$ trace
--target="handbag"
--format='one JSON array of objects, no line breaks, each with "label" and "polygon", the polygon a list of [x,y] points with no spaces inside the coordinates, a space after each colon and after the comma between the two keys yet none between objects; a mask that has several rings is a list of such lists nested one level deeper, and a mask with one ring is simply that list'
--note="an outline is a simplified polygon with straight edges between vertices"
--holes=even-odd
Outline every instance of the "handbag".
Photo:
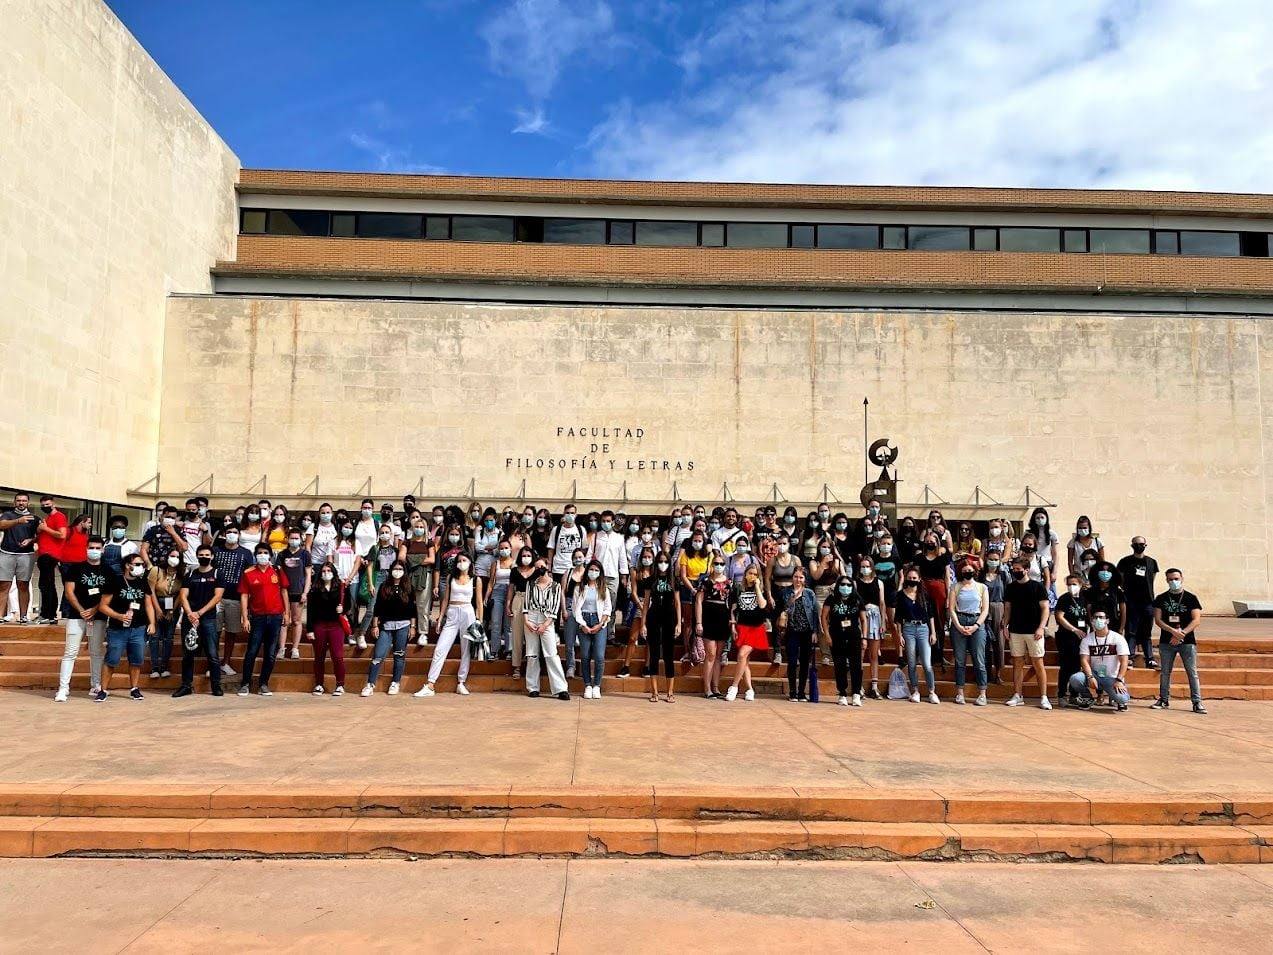
[{"label": "handbag", "polygon": [[[346,611],[342,610],[337,619],[345,637],[351,636],[352,632],[352,626]],[[340,605],[343,609],[345,605],[346,589],[342,582],[340,597]]]}]

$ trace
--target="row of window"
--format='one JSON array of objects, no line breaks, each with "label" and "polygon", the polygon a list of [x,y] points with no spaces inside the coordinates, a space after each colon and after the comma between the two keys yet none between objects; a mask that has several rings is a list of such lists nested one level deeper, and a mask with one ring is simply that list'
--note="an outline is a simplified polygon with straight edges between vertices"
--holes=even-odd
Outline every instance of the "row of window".
[{"label": "row of window", "polygon": [[441,215],[387,212],[342,212],[242,209],[241,232],[247,234],[565,244],[691,247],[985,251],[1150,254],[1232,257],[1269,257],[1270,234],[1262,232],[1096,228],[867,225],[605,219],[519,216]]}]

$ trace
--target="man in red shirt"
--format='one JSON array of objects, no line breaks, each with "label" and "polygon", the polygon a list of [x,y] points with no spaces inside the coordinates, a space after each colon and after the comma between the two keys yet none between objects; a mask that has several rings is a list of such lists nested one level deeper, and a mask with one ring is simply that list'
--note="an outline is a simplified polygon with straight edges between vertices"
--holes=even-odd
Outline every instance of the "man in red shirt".
[{"label": "man in red shirt", "polygon": [[239,583],[239,588],[243,629],[249,632],[238,695],[247,696],[250,692],[253,671],[258,654],[263,654],[258,690],[260,696],[273,695],[268,685],[277,653],[283,619],[289,605],[287,576],[283,570],[272,565],[273,554],[269,544],[260,543],[254,550],[254,566],[244,572]]},{"label": "man in red shirt", "polygon": [[[64,560],[62,552],[67,535],[68,520],[67,515],[55,506],[54,499],[51,495],[42,495],[41,500],[41,510],[44,516],[37,525],[37,555],[36,562],[38,573],[40,624],[54,624],[56,620],[60,588],[55,585],[54,572]],[[63,573],[63,587],[65,584],[65,573]]]}]

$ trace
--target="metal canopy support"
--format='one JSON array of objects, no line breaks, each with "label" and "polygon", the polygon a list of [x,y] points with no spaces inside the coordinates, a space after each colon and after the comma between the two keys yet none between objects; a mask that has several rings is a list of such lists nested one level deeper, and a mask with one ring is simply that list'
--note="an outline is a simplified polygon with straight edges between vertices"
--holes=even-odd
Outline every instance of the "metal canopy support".
[{"label": "metal canopy support", "polygon": [[[943,505],[947,505],[951,502],[947,501],[931,489],[929,485],[925,484],[923,488],[923,492],[924,498],[923,503],[926,505],[937,503]],[[936,502],[930,499],[936,497]]]},{"label": "metal canopy support", "polygon": [[134,488],[129,488],[127,491],[128,494],[144,494],[147,485],[154,484],[154,494],[160,495],[159,485],[160,477],[160,472],[157,471],[154,475]]},{"label": "metal canopy support", "polygon": [[476,479],[474,476],[470,481],[465,490],[463,497],[469,500],[474,500],[476,497]]},{"label": "metal canopy support", "polygon": [[[1033,490],[1029,485],[1026,485],[1024,493],[1025,506],[1029,507],[1033,505],[1051,507],[1056,507],[1057,505],[1043,497],[1038,492]],[[1035,496],[1036,500],[1032,502],[1031,497],[1032,492]]]},{"label": "metal canopy support", "polygon": [[974,504],[979,506],[982,503],[980,499],[984,496],[991,504],[998,505],[1002,503],[992,497],[977,485],[974,489]]},{"label": "metal canopy support", "polygon": [[189,489],[186,493],[192,494],[205,489],[203,485],[206,485],[206,489],[209,494],[213,493],[213,479],[214,475],[211,472],[207,477]]},{"label": "metal canopy support", "polygon": [[678,483],[679,482],[673,481],[672,488],[672,500],[675,502],[679,502],[683,500],[679,492]]},{"label": "metal canopy support", "polygon": [[319,493],[319,476],[317,473],[304,487],[300,489],[297,496],[304,497],[312,489],[313,496],[317,497]]},{"label": "metal canopy support", "polygon": [[728,483],[726,482],[722,484],[721,495],[721,501],[728,503],[733,502],[734,498],[729,489]]},{"label": "metal canopy support", "polygon": [[622,482],[621,489],[621,503],[626,505],[628,501],[627,483],[626,480]]},{"label": "metal canopy support", "polygon": [[243,495],[251,494],[259,488],[261,494],[266,494],[266,485],[267,475],[263,474],[259,480],[242,492]]},{"label": "metal canopy support", "polygon": [[526,480],[524,477],[521,482],[517,493],[515,496],[518,501],[526,501]]},{"label": "metal canopy support", "polygon": [[422,474],[409,493],[413,496],[417,497],[417,499],[423,495],[424,491],[424,477]]},{"label": "metal canopy support", "polygon": [[372,475],[368,475],[366,479],[354,493],[354,496],[364,495],[369,498],[372,497]]},{"label": "metal canopy support", "polygon": [[772,484],[771,491],[771,495],[773,503],[787,502],[787,498],[783,496],[776,482]]},{"label": "metal canopy support", "polygon": [[821,493],[821,503],[844,503],[829,487],[828,485],[824,483]]}]

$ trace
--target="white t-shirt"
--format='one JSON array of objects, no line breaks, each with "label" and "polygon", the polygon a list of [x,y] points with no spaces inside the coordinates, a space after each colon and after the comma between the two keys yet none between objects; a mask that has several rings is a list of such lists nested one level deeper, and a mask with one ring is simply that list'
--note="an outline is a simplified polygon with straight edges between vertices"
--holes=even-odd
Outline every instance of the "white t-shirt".
[{"label": "white t-shirt", "polygon": [[733,555],[737,542],[745,538],[746,534],[738,527],[731,528],[722,526],[711,534],[712,541],[716,548],[726,555]]},{"label": "white t-shirt", "polygon": [[313,538],[310,550],[312,563],[318,567],[326,562],[332,551],[332,547],[337,538],[338,532],[334,524],[324,524],[320,522],[313,530]]},{"label": "white t-shirt", "polygon": [[354,541],[359,555],[365,555],[379,542],[378,537],[379,529],[373,518],[360,519],[355,523],[354,536]]},{"label": "white t-shirt", "polygon": [[1082,641],[1080,647],[1080,655],[1089,657],[1089,664],[1094,674],[1101,676],[1116,677],[1119,671],[1119,656],[1129,656],[1129,647],[1124,637],[1116,632],[1108,630],[1103,639],[1089,633]]},{"label": "white t-shirt", "polygon": [[554,528],[549,541],[549,549],[554,551],[553,561],[551,570],[555,577],[572,568],[572,554],[575,549],[587,549],[585,532],[577,523],[572,526],[561,524]]}]

